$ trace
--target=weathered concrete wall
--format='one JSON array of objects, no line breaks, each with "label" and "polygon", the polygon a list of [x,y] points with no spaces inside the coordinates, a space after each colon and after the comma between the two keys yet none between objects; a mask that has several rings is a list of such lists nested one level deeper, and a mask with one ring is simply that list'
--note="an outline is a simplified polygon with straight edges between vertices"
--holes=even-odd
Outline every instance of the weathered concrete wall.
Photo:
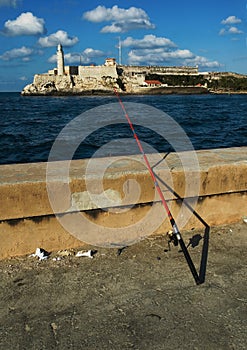
[{"label": "weathered concrete wall", "polygon": [[[159,200],[155,195],[154,185],[143,162],[142,157],[138,156],[103,158],[97,159],[93,164],[87,159],[68,162],[61,162],[47,163],[42,163],[7,165],[0,165],[0,258],[31,253],[39,246],[49,250],[61,249],[81,246],[83,243],[64,229],[55,216],[48,197],[46,185],[46,176],[48,168],[49,184],[57,189],[57,205],[55,210],[60,216],[73,221],[75,206],[90,221],[98,226],[115,228],[126,227],[136,221],[141,220],[146,216],[152,206],[159,214],[163,209]],[[181,229],[190,229],[194,227],[202,227],[205,223],[210,226],[236,222],[247,213],[247,147],[209,150],[195,152],[199,167],[189,161],[193,158],[190,152],[185,152],[180,154],[172,153],[165,155],[163,161],[157,161],[156,155],[148,155],[149,160],[154,167],[155,172],[160,182],[162,190],[174,216],[182,225]],[[181,218],[181,202],[191,204],[197,195],[199,197],[193,214],[189,211],[182,214],[186,216],[190,212],[189,219],[184,222]],[[162,212],[162,220],[154,233],[166,232],[170,227],[165,213]],[[88,195],[92,189],[105,210],[97,209],[97,203]],[[91,231],[86,234],[97,237],[97,227],[95,232]],[[69,178],[66,178],[66,166],[69,166]],[[71,192],[66,196],[67,186]],[[197,177],[199,182],[197,188],[196,183]],[[184,167],[180,162],[184,160]]]}]

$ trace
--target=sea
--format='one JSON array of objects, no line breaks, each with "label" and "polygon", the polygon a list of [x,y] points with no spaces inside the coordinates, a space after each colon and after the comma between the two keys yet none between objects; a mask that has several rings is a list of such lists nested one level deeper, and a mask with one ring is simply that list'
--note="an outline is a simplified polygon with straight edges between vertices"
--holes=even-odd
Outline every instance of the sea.
[{"label": "sea", "polygon": [[[232,147],[247,146],[247,95],[241,94],[226,94],[218,95],[214,94],[198,95],[161,95],[121,96],[121,104],[116,96],[66,96],[62,97],[34,96],[22,96],[17,92],[1,92],[0,97],[0,164],[43,162],[51,159],[50,155],[58,139],[61,141],[67,126],[72,126],[69,131],[73,130],[76,135],[76,142],[66,134],[66,149],[72,148],[72,159],[90,158],[109,143],[114,144],[115,154],[138,153],[138,149],[125,147],[133,144],[127,140],[133,138],[133,132],[126,121],[126,113],[130,120],[134,118],[133,126],[141,142],[148,144],[158,152],[168,152],[176,150],[177,141],[181,138],[187,138],[195,150]],[[155,119],[157,114],[161,120],[162,130],[161,134],[150,126]],[[180,130],[175,135],[175,143],[166,138],[166,128]],[[135,118],[135,110],[145,114],[146,122]],[[68,158],[68,151],[59,153],[59,160]],[[81,123],[78,128],[73,120]],[[99,118],[104,123],[98,124]],[[111,117],[105,116],[107,112]],[[117,121],[113,123],[115,116]],[[131,112],[126,112],[127,108]],[[178,150],[183,150],[181,146]],[[103,111],[101,116],[101,107]]]}]

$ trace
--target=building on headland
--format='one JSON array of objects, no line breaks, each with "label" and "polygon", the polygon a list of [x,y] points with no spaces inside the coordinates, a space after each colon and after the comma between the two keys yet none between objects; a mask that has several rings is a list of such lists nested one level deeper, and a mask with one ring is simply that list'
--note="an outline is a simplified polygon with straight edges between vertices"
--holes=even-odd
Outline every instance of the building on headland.
[{"label": "building on headland", "polygon": [[116,59],[114,58],[106,58],[105,63],[106,66],[115,66],[116,64]]},{"label": "building on headland", "polygon": [[159,87],[163,84],[159,81],[157,80],[145,80],[144,83],[146,86],[151,87]]},{"label": "building on headland", "polygon": [[48,74],[53,75],[78,75],[83,77],[100,78],[103,76],[108,76],[117,78],[120,74],[120,76],[124,74],[125,76],[139,78],[138,80],[143,83],[145,80],[145,76],[149,74],[172,75],[199,75],[198,66],[192,67],[194,66],[142,66],[122,65],[118,65],[115,58],[106,58],[104,65],[95,65],[93,64],[89,65],[67,66],[64,65],[64,56],[63,49],[60,43],[57,48],[57,67],[53,69],[48,71]]},{"label": "building on headland", "polygon": [[90,64],[92,65],[64,66],[64,56],[63,49],[60,43],[57,48],[57,67],[53,69],[48,71],[48,75],[73,75],[77,76],[78,75],[83,78],[94,78],[99,79],[104,76],[108,76],[114,78],[118,77],[116,66],[116,58],[106,58],[104,65],[98,65]]},{"label": "building on headland", "polygon": [[90,64],[92,65],[65,65],[63,48],[60,43],[57,47],[57,66],[44,74],[35,74],[33,83],[26,86],[22,92],[23,95],[42,94],[60,94],[81,93],[93,91],[100,91],[105,93],[112,92],[114,88],[130,93],[135,92],[146,87],[152,88],[163,87],[167,86],[166,82],[162,79],[163,83],[151,83],[147,80],[158,80],[151,75],[164,76],[170,76],[174,75],[187,76],[199,76],[198,66],[193,67],[187,66],[141,66],[121,65],[117,63],[115,58],[106,58],[104,64],[100,65]]}]

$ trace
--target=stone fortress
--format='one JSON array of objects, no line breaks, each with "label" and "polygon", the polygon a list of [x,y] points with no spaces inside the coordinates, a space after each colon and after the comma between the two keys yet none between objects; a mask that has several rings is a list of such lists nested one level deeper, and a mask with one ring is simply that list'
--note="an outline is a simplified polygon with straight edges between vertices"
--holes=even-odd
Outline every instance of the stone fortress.
[{"label": "stone fortress", "polygon": [[104,65],[91,65],[65,66],[64,61],[64,53],[61,43],[57,47],[57,67],[44,74],[35,74],[32,84],[27,85],[22,91],[22,95],[45,95],[88,94],[112,94],[114,88],[123,93],[145,93],[153,89],[167,88],[167,84],[163,84],[157,80],[147,80],[146,77],[151,74],[164,75],[188,75],[192,76],[207,75],[210,73],[198,73],[198,67],[182,66],[129,66],[116,64],[116,58],[106,58]]}]

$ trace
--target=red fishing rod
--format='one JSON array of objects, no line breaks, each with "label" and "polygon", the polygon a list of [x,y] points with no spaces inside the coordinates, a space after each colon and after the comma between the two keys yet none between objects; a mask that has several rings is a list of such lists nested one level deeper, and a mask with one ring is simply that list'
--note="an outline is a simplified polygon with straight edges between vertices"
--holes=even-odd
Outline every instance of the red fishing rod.
[{"label": "red fishing rod", "polygon": [[141,143],[136,133],[133,125],[123,103],[119,95],[117,90],[114,88],[115,95],[117,96],[120,105],[131,129],[134,137],[148,169],[151,177],[153,181],[162,203],[168,216],[173,231],[172,238],[174,245],[178,245],[179,244],[187,262],[191,272],[197,285],[201,283],[199,276],[197,272],[194,264],[190,256],[177,225],[173,216],[172,215],[164,196],[157,179],[152,169],[148,159],[144,151]]}]

